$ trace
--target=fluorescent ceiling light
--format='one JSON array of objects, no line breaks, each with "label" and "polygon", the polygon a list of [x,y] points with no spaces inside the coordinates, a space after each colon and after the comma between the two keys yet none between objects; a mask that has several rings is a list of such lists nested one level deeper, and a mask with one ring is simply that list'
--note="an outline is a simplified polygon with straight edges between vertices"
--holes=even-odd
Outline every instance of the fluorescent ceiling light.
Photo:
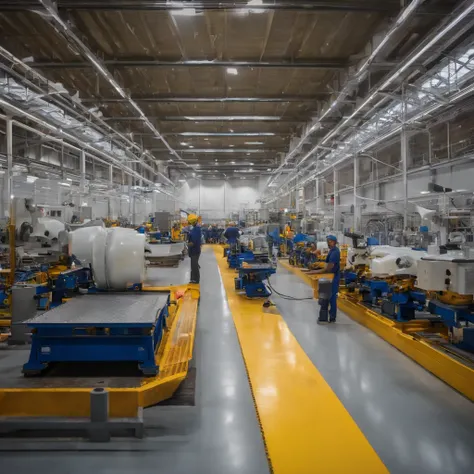
[{"label": "fluorescent ceiling light", "polygon": [[430,191],[420,191],[420,194],[430,194]]},{"label": "fluorescent ceiling light", "polygon": [[188,144],[185,142],[180,142],[180,145],[185,146]]},{"label": "fluorescent ceiling light", "polygon": [[236,164],[236,162],[234,161],[232,161],[231,164]]},{"label": "fluorescent ceiling light", "polygon": [[249,164],[252,166],[255,164],[252,162]]},{"label": "fluorescent ceiling light", "polygon": [[189,148],[194,148],[194,146],[190,145],[189,144]]},{"label": "fluorescent ceiling light", "polygon": [[238,75],[238,71],[237,68],[230,67],[226,69],[227,74],[232,75]]},{"label": "fluorescent ceiling light", "polygon": [[252,142],[245,142],[246,145],[262,145],[265,143],[263,142],[256,141]]},{"label": "fluorescent ceiling light", "polygon": [[182,183],[186,182],[186,179],[179,179],[178,181]]},{"label": "fluorescent ceiling light", "polygon": [[267,168],[267,171],[271,171],[271,168]]},{"label": "fluorescent ceiling light", "polygon": [[57,183],[62,186],[70,187],[72,185],[69,183],[61,182]]},{"label": "fluorescent ceiling light", "polygon": [[66,178],[67,181],[72,181],[70,182],[74,181],[70,178]]},{"label": "fluorescent ceiling light", "polygon": [[229,147],[233,147],[235,146],[231,144],[230,146],[229,144]]},{"label": "fluorescent ceiling light", "polygon": [[184,116],[183,119],[187,121],[216,121],[214,122],[223,121],[279,121],[283,118],[280,116],[254,116],[256,115],[248,116],[238,116],[240,115],[232,116],[225,115],[223,116]]},{"label": "fluorescent ceiling light", "polygon": [[183,9],[176,10],[172,10],[171,13],[172,15],[177,16],[192,16],[196,15],[196,9],[194,8],[181,8]]},{"label": "fluorescent ceiling light", "polygon": [[29,183],[33,183],[39,178],[34,176],[28,175],[27,178],[27,182]]}]

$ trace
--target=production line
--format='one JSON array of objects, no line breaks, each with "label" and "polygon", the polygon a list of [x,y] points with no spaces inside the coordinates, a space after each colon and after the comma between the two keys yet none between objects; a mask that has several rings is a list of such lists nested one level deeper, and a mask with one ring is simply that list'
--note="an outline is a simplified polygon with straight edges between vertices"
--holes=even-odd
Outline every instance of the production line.
[{"label": "production line", "polygon": [[34,469],[51,474],[115,473],[220,474],[473,474],[474,460],[474,0],[205,0],[0,0],[0,444],[1,472],[24,474]]},{"label": "production line", "polygon": [[[66,233],[67,255],[60,250],[46,255],[50,262],[16,271],[14,284],[5,283],[5,311],[2,322],[3,339],[11,346],[28,348],[29,360],[13,359],[17,376],[0,384],[2,427],[8,431],[20,429],[47,429],[54,425],[34,421],[34,417],[66,417],[53,426],[67,428],[69,416],[82,417],[83,423],[74,425],[87,431],[90,423],[96,423],[91,406],[105,382],[108,410],[100,416],[108,423],[107,438],[121,426],[117,418],[128,419],[124,427],[136,427],[136,436],[142,436],[143,421],[139,412],[145,407],[171,397],[187,375],[188,364],[192,354],[199,288],[188,284],[183,273],[177,278],[171,274],[179,264],[184,257],[185,246],[184,242],[155,245],[147,243],[145,236],[136,230],[113,226],[106,228],[101,221],[95,225],[78,227]],[[135,364],[134,377],[124,386],[114,375],[114,364]],[[76,369],[68,369],[72,364],[80,370],[80,378],[63,376]],[[159,269],[150,267],[150,253],[160,265]],[[103,367],[100,377],[93,374],[92,366]],[[155,280],[157,270],[160,274],[160,284]],[[25,381],[18,382],[21,372]],[[170,279],[166,278],[166,271],[170,271]],[[91,412],[88,407],[90,397]]]}]

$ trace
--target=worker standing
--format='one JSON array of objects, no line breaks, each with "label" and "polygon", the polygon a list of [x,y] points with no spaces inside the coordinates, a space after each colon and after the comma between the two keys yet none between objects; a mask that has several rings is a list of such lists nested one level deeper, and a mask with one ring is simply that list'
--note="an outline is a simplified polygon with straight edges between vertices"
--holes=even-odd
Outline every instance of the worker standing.
[{"label": "worker standing", "polygon": [[199,258],[201,253],[202,237],[201,228],[198,224],[198,218],[195,214],[190,214],[187,219],[189,225],[193,226],[188,235],[188,253],[191,260],[191,274],[190,283],[200,283],[200,273]]},{"label": "worker standing", "polygon": [[337,245],[337,237],[333,235],[329,235],[326,237],[329,250],[326,260],[326,264],[324,268],[309,272],[313,274],[330,273],[334,274],[331,290],[331,296],[329,300],[320,300],[320,314],[318,320],[321,323],[328,322],[328,307],[329,309],[329,322],[336,322],[337,310],[337,301],[340,279],[340,251]]},{"label": "worker standing", "polygon": [[238,252],[238,245],[240,236],[240,232],[238,228],[232,222],[226,229],[223,235],[226,239],[229,245],[231,251],[239,253]]}]

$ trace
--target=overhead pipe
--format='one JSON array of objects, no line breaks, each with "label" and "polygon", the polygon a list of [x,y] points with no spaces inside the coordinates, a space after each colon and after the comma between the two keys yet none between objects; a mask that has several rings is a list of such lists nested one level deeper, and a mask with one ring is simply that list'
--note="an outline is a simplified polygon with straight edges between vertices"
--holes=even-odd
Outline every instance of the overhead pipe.
[{"label": "overhead pipe", "polygon": [[[74,100],[64,90],[56,86],[56,84],[45,78],[37,71],[36,71],[23,61],[18,58],[0,45],[0,55],[3,57],[15,66],[19,65],[32,77],[44,83],[46,83],[49,90],[46,95],[52,95],[52,92],[63,97],[67,95],[70,100]],[[147,156],[153,160],[156,158],[150,153],[146,152],[143,148],[120,132],[115,129],[100,118],[94,116],[94,119],[104,127],[112,134],[120,138],[128,145],[139,152],[143,156]],[[60,103],[59,107],[64,108],[72,114],[77,114],[92,127],[105,134],[93,121],[83,116],[73,109]],[[157,172],[138,157],[144,167],[163,178],[169,185],[174,186],[174,183],[165,176]],[[82,108],[85,114],[89,112],[80,102],[73,104]],[[34,86],[39,90],[43,92],[40,86]],[[9,75],[11,71],[4,71]],[[114,139],[111,140],[116,143]]]},{"label": "overhead pipe", "polygon": [[[330,138],[331,138],[348,123],[356,115],[374,99],[380,92],[388,87],[393,82],[417,60],[444,36],[455,27],[463,20],[474,11],[474,0],[469,0],[464,3],[465,9],[460,8],[462,11],[450,22],[428,41],[423,46],[420,50],[413,54],[395,71],[379,86],[359,105],[353,113],[324,137],[319,144],[312,148],[299,162],[298,166],[302,164],[308,158],[319,148],[325,145]],[[369,147],[364,147],[363,152]],[[391,132],[390,135],[392,135],[396,132]],[[296,176],[300,174],[299,172]]]},{"label": "overhead pipe", "polygon": [[[80,52],[84,56],[93,64],[94,68],[115,90],[123,99],[127,99],[128,103],[138,114],[142,121],[165,146],[169,150],[170,154],[176,158],[182,165],[190,166],[182,160],[180,155],[171,147],[167,141],[155,127],[135,101],[131,99],[127,92],[122,88],[103,64],[82,41],[61,18],[54,4],[49,0],[39,0],[41,4],[49,15],[49,20],[58,32],[77,47]],[[38,12],[42,18],[45,16]]]},{"label": "overhead pipe", "polygon": [[[104,66],[119,67],[189,67],[227,67],[250,68],[288,68],[319,69],[323,70],[332,69],[342,69],[348,66],[347,61],[339,58],[315,58],[309,61],[260,61],[216,60],[186,60],[170,61],[154,59],[125,59],[121,60],[111,59],[102,61]],[[42,61],[29,63],[32,68],[39,68],[43,69],[48,68],[78,68],[82,69],[94,66],[89,62],[76,61],[70,62],[56,62]]]},{"label": "overhead pipe", "polygon": [[[303,145],[313,132],[319,129],[323,120],[339,106],[354,89],[365,77],[374,61],[383,49],[415,13],[419,7],[423,4],[425,0],[413,0],[399,15],[381,42],[372,52],[363,64],[359,67],[354,76],[349,78],[337,97],[311,127],[300,140],[295,147],[285,158],[283,162],[275,172],[275,174],[279,173],[298,152]],[[315,151],[312,149],[309,154],[305,155],[302,162]],[[277,176],[267,182],[267,186],[271,184]]]},{"label": "overhead pipe", "polygon": [[[80,152],[82,150],[89,150],[89,155],[95,159],[95,155],[97,154],[105,158],[107,163],[112,163],[121,169],[124,169],[128,174],[138,178],[142,178],[149,184],[155,185],[155,183],[143,177],[115,157],[93,146],[49,123],[28,112],[21,109],[0,97],[0,107],[9,112],[14,116],[19,116],[37,124],[60,136],[64,139],[77,144],[77,148],[55,137],[51,137],[43,132],[31,128],[21,122],[15,121],[11,121],[18,127],[28,129],[34,133],[54,141],[64,143],[64,146],[70,147]],[[0,118],[6,119],[6,115],[0,115]]]},{"label": "overhead pipe", "polygon": [[[474,83],[453,95],[446,104],[437,102],[427,109],[420,112],[411,118],[406,122],[407,124],[416,122],[446,106],[452,105],[469,95],[474,94]],[[401,124],[394,129],[364,146],[364,151],[371,148],[381,142],[399,133],[403,129]],[[343,158],[321,170],[309,176],[304,183],[327,172],[329,169],[342,164],[353,154],[346,154]],[[298,186],[295,185],[291,190],[295,190]],[[387,166],[391,166],[384,163],[382,163]]]}]

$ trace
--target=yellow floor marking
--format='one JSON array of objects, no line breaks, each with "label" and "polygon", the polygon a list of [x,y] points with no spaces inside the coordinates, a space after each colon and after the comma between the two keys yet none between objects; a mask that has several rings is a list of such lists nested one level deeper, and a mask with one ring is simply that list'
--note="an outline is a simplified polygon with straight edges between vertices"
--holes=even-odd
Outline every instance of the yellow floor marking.
[{"label": "yellow floor marking", "polygon": [[216,245],[214,249],[238,336],[270,461],[274,472],[278,474],[308,474],[313,473],[362,474],[385,473],[389,472],[343,405],[303,350],[280,315],[262,312],[262,300],[250,300],[238,294],[234,288],[235,271],[228,268],[226,259],[222,258],[222,248]]}]

